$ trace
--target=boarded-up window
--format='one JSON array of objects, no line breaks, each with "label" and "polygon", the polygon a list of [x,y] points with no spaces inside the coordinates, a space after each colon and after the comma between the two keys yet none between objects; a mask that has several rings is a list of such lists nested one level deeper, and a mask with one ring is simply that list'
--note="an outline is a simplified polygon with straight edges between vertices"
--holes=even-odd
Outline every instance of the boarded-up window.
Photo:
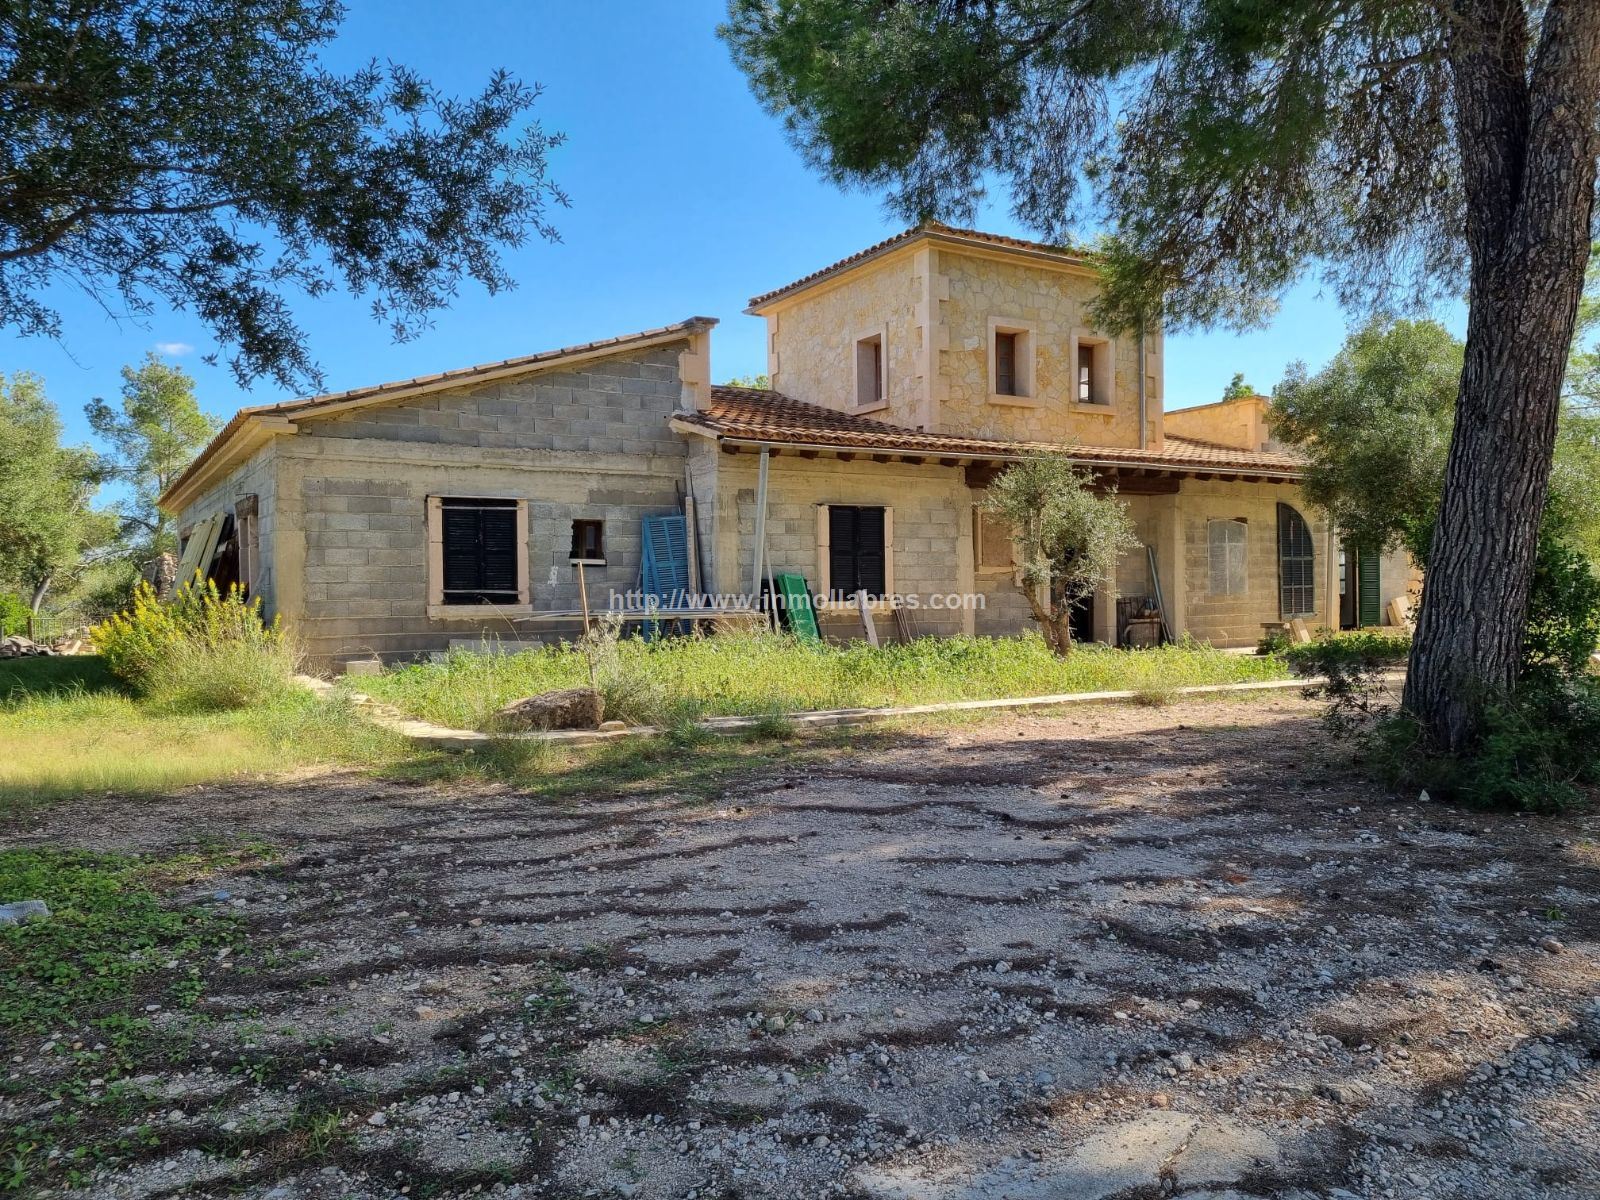
[{"label": "boarded-up window", "polygon": [[516,604],[519,600],[517,531],[517,500],[476,498],[443,498],[440,503],[444,603],[449,604]]},{"label": "boarded-up window", "polygon": [[851,595],[864,590],[871,597],[882,597],[886,589],[885,508],[878,507],[829,505],[828,510],[829,546],[829,592],[835,594]]},{"label": "boarded-up window", "polygon": [[1247,543],[1248,527],[1243,520],[1213,520],[1208,522],[1209,574],[1209,592],[1220,595],[1245,595],[1247,583]]},{"label": "boarded-up window", "polygon": [[975,531],[977,567],[981,570],[1011,570],[1014,566],[1014,535],[1012,527],[1000,516],[980,508],[975,511]]},{"label": "boarded-up window", "polygon": [[1001,395],[1013,396],[1018,395],[1017,362],[1017,351],[1018,335],[1013,332],[996,332],[995,337],[995,393]]},{"label": "boarded-up window", "polygon": [[1315,587],[1314,544],[1309,527],[1301,515],[1291,506],[1279,502],[1277,507],[1278,525],[1280,600],[1280,615],[1285,618],[1302,617],[1315,613]]}]

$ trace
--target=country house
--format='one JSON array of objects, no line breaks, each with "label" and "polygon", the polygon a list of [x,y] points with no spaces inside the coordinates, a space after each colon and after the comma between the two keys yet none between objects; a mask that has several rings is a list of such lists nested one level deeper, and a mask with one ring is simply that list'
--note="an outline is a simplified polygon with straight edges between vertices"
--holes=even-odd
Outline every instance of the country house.
[{"label": "country house", "polygon": [[[1385,602],[1407,590],[1405,561],[1349,555],[1296,487],[1302,463],[1271,440],[1261,396],[1166,413],[1162,333],[1109,337],[1087,316],[1097,279],[1092,260],[1054,246],[929,224],[898,235],[751,301],[747,312],[766,321],[770,391],[712,384],[713,319],[696,317],[651,330],[412,379],[240,410],[161,499],[183,534],[183,568],[244,585],[297,631],[316,660],[404,659],[489,637],[511,642],[573,635],[581,607],[640,589],[641,568],[670,552],[687,568],[688,602],[704,607],[754,595],[777,573],[803,576],[811,591],[840,599],[821,614],[824,635],[849,638],[864,629],[857,594],[866,593],[885,635],[1017,633],[1031,624],[1014,583],[1010,534],[978,509],[984,488],[1010,461],[1064,451],[1127,501],[1142,544],[1077,616],[1079,636],[1124,645],[1188,635],[1223,646],[1253,645],[1267,626],[1300,617],[1310,626],[1382,622]],[[686,545],[645,547],[646,519],[683,513]]]}]

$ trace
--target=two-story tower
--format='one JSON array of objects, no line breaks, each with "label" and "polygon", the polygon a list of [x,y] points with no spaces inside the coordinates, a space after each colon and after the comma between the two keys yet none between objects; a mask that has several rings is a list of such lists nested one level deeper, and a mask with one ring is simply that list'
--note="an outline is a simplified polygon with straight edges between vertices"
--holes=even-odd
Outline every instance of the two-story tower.
[{"label": "two-story tower", "polygon": [[[1091,312],[1099,281],[1091,254],[932,223],[910,230],[752,300],[747,312],[766,320],[770,392],[715,388],[676,427],[706,440],[689,455],[706,543],[714,547],[719,589],[746,592],[772,572],[802,572],[815,591],[915,597],[911,625],[921,633],[1006,633],[1029,627],[1028,609],[1014,585],[1010,535],[978,510],[985,486],[1008,462],[1043,452],[1067,452],[1127,500],[1143,543],[1079,616],[1078,637],[1123,644],[1188,633],[1224,645],[1254,645],[1267,625],[1302,617],[1308,625],[1335,624],[1339,558],[1328,531],[1298,495],[1299,459],[1267,445],[1257,409],[1193,419],[1163,412],[1163,343],[1159,328],[1115,336],[1095,325]],[[842,636],[860,617],[842,606],[830,624]]]}]

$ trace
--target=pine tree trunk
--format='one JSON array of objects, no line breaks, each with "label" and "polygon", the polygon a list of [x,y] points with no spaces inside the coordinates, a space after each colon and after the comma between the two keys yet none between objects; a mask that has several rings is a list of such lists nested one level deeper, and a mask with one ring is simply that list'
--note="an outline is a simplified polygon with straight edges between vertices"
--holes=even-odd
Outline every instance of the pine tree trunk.
[{"label": "pine tree trunk", "polygon": [[1460,751],[1475,737],[1486,698],[1515,688],[1540,520],[1547,493],[1562,380],[1584,278],[1600,141],[1594,116],[1600,99],[1600,5],[1593,0],[1550,0],[1529,75],[1526,17],[1520,0],[1458,0],[1451,58],[1467,211],[1467,239],[1472,261],[1467,344],[1453,436],[1405,693],[1406,707],[1421,720],[1438,750]]}]

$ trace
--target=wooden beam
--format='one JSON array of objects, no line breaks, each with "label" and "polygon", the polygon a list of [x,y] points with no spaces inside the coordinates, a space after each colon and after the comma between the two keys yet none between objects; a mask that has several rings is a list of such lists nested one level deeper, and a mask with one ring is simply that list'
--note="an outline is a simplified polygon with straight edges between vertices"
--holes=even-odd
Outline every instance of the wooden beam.
[{"label": "wooden beam", "polygon": [[922,465],[926,460],[921,456],[908,455],[902,456],[901,461],[911,465]]},{"label": "wooden beam", "polygon": [[813,449],[806,449],[797,452],[799,457],[803,459],[812,460],[818,458],[819,452]]},{"label": "wooden beam", "polygon": [[725,442],[721,444],[723,452],[729,454],[738,454],[740,451],[740,446],[730,443]]},{"label": "wooden beam", "polygon": [[887,454],[875,454],[871,456],[874,462],[886,464],[894,461],[894,456]]},{"label": "wooden beam", "polygon": [[847,462],[855,461],[854,460],[856,456],[853,452],[838,452],[837,457],[840,461]]},{"label": "wooden beam", "polygon": [[1003,469],[1003,465],[995,462],[975,462],[965,467],[964,473],[966,485],[970,488],[981,490],[987,488]]}]

